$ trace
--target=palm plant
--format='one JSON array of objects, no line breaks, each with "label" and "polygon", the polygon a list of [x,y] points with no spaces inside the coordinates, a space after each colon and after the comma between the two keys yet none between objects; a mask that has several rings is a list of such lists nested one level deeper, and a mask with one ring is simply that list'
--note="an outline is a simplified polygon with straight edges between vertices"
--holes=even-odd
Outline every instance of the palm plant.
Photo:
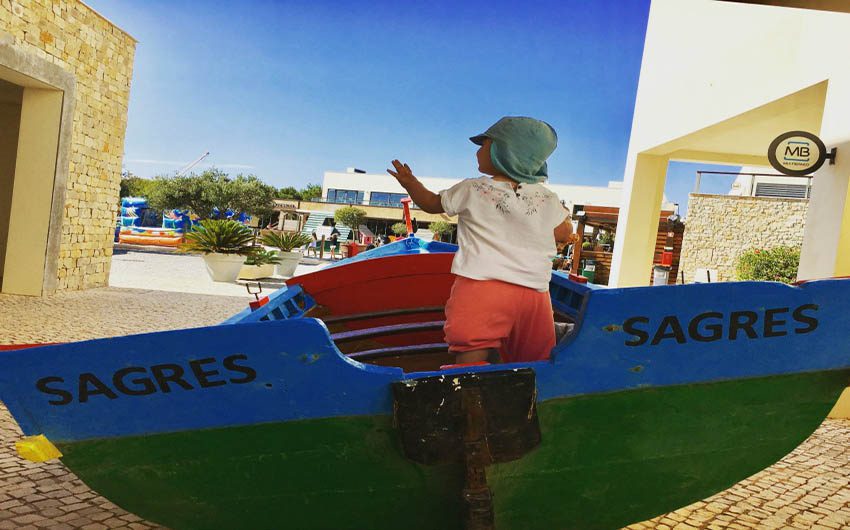
[{"label": "palm plant", "polygon": [[294,249],[299,248],[311,242],[312,238],[305,234],[298,232],[268,232],[262,236],[261,241],[264,245],[277,248],[284,252],[289,252]]},{"label": "palm plant", "polygon": [[280,258],[277,252],[264,249],[261,247],[257,247],[247,258],[244,263],[246,265],[260,266],[267,265],[274,265],[280,263]]},{"label": "palm plant", "polygon": [[208,219],[200,222],[194,229],[185,236],[186,242],[181,246],[181,250],[189,252],[193,251],[207,254],[214,253],[227,254],[250,255],[255,252],[255,247],[252,246],[254,237],[252,230],[239,222],[231,220],[218,220]]}]

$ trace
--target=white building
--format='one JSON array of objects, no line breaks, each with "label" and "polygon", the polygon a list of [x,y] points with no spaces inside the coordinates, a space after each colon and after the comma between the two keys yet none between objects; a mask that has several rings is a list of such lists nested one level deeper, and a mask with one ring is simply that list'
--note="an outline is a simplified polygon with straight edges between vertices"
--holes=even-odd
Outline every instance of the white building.
[{"label": "white building", "polygon": [[785,175],[776,174],[772,168],[758,167],[743,167],[732,184],[728,195],[739,196],[792,198],[799,199],[808,199],[811,195],[812,177],[793,177]]},{"label": "white building", "polygon": [[[354,168],[348,168],[345,172],[325,171],[322,186],[322,201],[331,204],[357,204],[367,206],[381,206],[400,207],[400,200],[408,195],[395,178],[387,174],[370,174]],[[622,181],[609,181],[607,187],[557,184],[544,184],[557,194],[570,210],[575,204],[620,207],[622,199]],[[425,187],[435,192],[449,188],[463,179],[453,178],[418,177]],[[672,210],[674,205],[667,201],[666,196],[662,196],[661,209]]]}]

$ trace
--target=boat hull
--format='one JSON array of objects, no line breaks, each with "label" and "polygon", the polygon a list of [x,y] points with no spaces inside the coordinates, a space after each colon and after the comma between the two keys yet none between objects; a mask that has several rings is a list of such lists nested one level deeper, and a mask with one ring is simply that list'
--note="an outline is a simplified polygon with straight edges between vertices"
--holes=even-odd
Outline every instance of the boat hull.
[{"label": "boat hull", "polygon": [[[493,491],[496,522],[500,528],[616,528],[669,511],[713,494],[774,463],[802,442],[819,424],[850,379],[850,369],[654,388],[546,400],[538,408],[543,443],[520,460],[488,467],[488,482]],[[201,529],[208,528],[460,528],[463,468],[455,465],[421,466],[403,458],[391,415],[361,415],[117,438],[60,444],[64,463],[94,489],[131,512],[173,528]]]}]

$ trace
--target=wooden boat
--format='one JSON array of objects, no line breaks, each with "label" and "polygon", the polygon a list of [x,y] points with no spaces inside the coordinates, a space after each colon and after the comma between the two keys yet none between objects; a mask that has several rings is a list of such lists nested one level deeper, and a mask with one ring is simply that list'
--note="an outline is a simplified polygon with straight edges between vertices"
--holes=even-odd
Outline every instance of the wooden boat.
[{"label": "wooden boat", "polygon": [[452,285],[451,252],[423,252],[422,244],[408,240],[405,254],[371,255],[293,279],[258,309],[242,312],[222,325],[0,352],[0,395],[27,435],[44,434],[63,454],[62,461],[93,489],[130,512],[172,528],[489,528],[615,528],[681,507],[726,488],[778,461],[817,428],[850,380],[850,281],[834,279],[794,286],[756,282],[609,289],[575,283],[560,273],[552,273],[551,292],[557,326],[571,328],[560,340],[548,362],[453,367],[442,338],[443,309]]}]

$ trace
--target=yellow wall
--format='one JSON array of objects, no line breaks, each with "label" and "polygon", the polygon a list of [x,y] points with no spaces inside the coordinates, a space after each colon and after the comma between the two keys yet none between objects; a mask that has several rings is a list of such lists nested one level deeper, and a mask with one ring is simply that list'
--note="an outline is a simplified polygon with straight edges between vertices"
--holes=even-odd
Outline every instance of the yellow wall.
[{"label": "yellow wall", "polygon": [[28,88],[23,94],[16,164],[6,254],[10,258],[5,264],[3,282],[5,286],[12,285],[15,289],[6,291],[25,295],[40,296],[43,290],[43,282],[58,146],[63,93],[55,90]]},{"label": "yellow wall", "polygon": [[[643,201],[646,186],[664,185],[666,171],[657,171],[650,180],[644,172],[638,173],[640,155],[665,156],[672,160],[706,161],[736,165],[766,165],[766,150],[772,138],[787,130],[803,129],[820,135],[828,146],[843,145],[850,137],[850,71],[832,56],[839,50],[850,49],[850,14],[701,0],[652,0],[624,179],[624,197],[632,204],[622,209],[619,226],[640,236],[642,230],[635,230],[634,223],[652,223],[654,206]],[[826,166],[816,174],[801,263],[801,276],[810,277],[832,273],[837,259],[850,166]],[[652,256],[636,242],[619,239],[615,248],[611,285],[647,284]]]},{"label": "yellow wall", "polygon": [[3,131],[0,135],[0,278],[2,278],[8,232],[9,214],[12,198],[12,184],[14,176],[21,108],[22,88],[5,82],[0,82],[0,131]]}]

